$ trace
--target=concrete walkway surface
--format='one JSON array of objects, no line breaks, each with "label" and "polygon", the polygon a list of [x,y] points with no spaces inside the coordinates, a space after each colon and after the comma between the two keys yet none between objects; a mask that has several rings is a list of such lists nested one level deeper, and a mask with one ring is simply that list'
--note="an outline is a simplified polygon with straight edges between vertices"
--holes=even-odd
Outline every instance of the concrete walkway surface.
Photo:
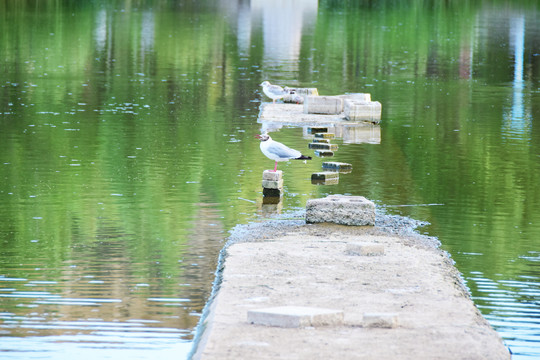
[{"label": "concrete walkway surface", "polygon": [[[510,359],[510,355],[498,335],[481,315],[471,300],[453,263],[433,239],[421,236],[396,235],[384,228],[369,226],[364,227],[327,224],[306,225],[301,222],[293,225],[251,225],[242,231],[246,235],[230,243],[223,251],[219,286],[206,310],[192,358],[208,360],[239,359],[445,359]],[[311,309],[320,314],[310,318]],[[327,318],[317,318],[321,313]]]}]

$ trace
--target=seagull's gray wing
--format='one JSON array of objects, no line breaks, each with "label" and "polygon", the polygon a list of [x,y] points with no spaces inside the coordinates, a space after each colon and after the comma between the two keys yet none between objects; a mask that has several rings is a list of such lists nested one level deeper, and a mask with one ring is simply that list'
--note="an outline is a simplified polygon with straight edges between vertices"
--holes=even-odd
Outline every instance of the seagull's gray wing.
[{"label": "seagull's gray wing", "polygon": [[274,140],[270,146],[269,146],[267,150],[271,153],[280,158],[285,159],[294,159],[299,157],[302,155],[299,151],[292,149],[281,143],[275,141]]}]

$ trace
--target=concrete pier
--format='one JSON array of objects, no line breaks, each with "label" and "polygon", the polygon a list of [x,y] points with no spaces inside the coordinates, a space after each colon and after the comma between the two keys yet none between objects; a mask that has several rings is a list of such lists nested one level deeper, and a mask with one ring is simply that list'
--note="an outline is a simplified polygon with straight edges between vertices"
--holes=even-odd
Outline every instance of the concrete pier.
[{"label": "concrete pier", "polygon": [[[285,224],[278,221],[247,225],[236,229],[222,255],[215,294],[206,309],[200,325],[192,358],[197,360],[260,359],[362,359],[401,360],[464,359],[509,360],[510,356],[498,335],[476,309],[450,259],[437,246],[433,239],[393,232],[394,227],[387,228],[380,216],[377,225],[367,227],[326,224],[310,225],[289,221]],[[325,309],[343,314],[343,320],[328,324],[312,323],[307,313],[310,308],[316,314]],[[384,247],[384,253],[376,255],[350,254],[351,243],[372,243]]]}]

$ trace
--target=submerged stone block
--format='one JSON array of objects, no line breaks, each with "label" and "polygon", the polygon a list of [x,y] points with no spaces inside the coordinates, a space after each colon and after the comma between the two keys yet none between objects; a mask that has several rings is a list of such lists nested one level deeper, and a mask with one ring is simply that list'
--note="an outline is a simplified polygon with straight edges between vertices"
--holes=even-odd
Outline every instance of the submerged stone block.
[{"label": "submerged stone block", "polygon": [[339,174],[335,172],[316,172],[318,173],[313,173],[311,177],[312,180],[327,180],[332,179],[339,178]]},{"label": "submerged stone block", "polygon": [[367,225],[371,226],[375,225],[375,204],[364,197],[358,196],[330,195],[325,198],[308,200],[306,206],[306,223],[318,223],[327,222],[345,225],[350,225],[363,226]]},{"label": "submerged stone block", "polygon": [[394,328],[398,326],[398,314],[394,313],[363,313],[363,326],[370,328]]},{"label": "submerged stone block", "polygon": [[330,309],[309,307],[289,306],[276,307],[256,310],[249,310],[247,316],[249,323],[260,325],[273,326],[288,328],[328,326],[334,326],[343,324],[344,315],[343,311]]},{"label": "submerged stone block", "polygon": [[322,165],[323,168],[341,171],[343,170],[346,171],[351,171],[352,169],[352,164],[341,162],[323,162]]},{"label": "submerged stone block", "polygon": [[343,100],[338,96],[306,96],[304,103],[304,113],[309,114],[340,114],[343,110]]},{"label": "submerged stone block", "polygon": [[312,173],[311,180],[312,184],[319,185],[334,185],[339,183],[339,173],[335,172],[320,172],[316,173]]},{"label": "submerged stone block", "polygon": [[316,138],[314,138],[313,141],[313,143],[326,143],[326,144],[330,143],[330,139]]}]

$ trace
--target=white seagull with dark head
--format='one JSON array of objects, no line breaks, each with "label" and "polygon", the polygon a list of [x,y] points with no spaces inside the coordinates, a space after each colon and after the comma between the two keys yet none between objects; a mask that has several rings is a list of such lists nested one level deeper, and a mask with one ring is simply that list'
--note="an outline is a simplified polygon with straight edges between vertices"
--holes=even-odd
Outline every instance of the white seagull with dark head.
[{"label": "white seagull with dark head", "polygon": [[289,93],[280,86],[276,85],[269,84],[271,83],[267,81],[265,81],[259,85],[263,86],[263,91],[266,95],[267,96],[273,100],[273,104],[278,99],[282,98]]},{"label": "white seagull with dark head", "polygon": [[261,141],[260,148],[263,154],[270,159],[275,160],[275,165],[274,172],[278,171],[277,170],[277,166],[279,161],[297,160],[311,160],[312,158],[308,156],[302,155],[300,151],[292,149],[281,143],[273,140],[268,134],[265,133],[260,135],[254,135]]}]

